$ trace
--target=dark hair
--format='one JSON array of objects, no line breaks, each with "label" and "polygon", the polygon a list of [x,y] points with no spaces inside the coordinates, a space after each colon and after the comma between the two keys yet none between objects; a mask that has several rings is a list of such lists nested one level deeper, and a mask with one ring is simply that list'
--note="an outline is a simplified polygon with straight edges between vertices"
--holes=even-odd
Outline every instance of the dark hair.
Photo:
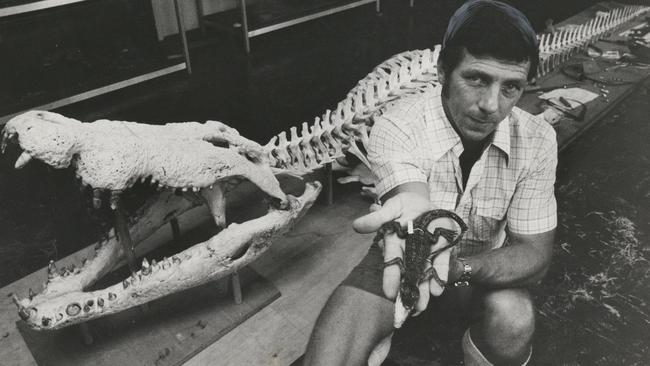
[{"label": "dark hair", "polygon": [[474,56],[488,56],[502,60],[518,62],[530,61],[528,80],[532,80],[536,74],[539,61],[539,50],[537,37],[528,19],[518,10],[506,4],[490,0],[478,0],[468,2],[459,8],[454,14],[450,20],[443,42],[440,58],[441,67],[446,74],[450,74],[462,60],[464,49]]}]

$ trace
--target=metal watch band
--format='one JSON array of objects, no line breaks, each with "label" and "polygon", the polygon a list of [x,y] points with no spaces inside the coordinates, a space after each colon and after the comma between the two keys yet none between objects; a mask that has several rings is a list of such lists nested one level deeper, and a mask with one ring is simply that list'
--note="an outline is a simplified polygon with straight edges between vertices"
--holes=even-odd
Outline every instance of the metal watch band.
[{"label": "metal watch band", "polygon": [[463,272],[461,275],[453,284],[454,287],[466,287],[470,285],[470,283],[472,276],[472,268],[470,264],[466,262],[462,259],[458,259],[461,263],[463,266]]}]

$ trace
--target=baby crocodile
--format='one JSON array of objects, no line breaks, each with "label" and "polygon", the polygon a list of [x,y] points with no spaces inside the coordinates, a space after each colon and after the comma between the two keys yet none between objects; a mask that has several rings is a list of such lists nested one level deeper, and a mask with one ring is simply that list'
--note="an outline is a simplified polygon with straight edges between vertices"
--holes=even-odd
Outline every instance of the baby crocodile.
[{"label": "baby crocodile", "polygon": [[[407,315],[413,310],[419,298],[419,284],[432,278],[443,288],[447,283],[441,279],[433,267],[433,260],[442,252],[456,245],[467,230],[467,225],[458,215],[451,211],[445,210],[433,210],[423,214],[414,220],[412,232],[410,234],[395,221],[383,224],[378,231],[373,241],[376,245],[387,234],[395,233],[400,238],[405,239],[404,259],[398,257],[384,263],[385,267],[397,264],[400,268],[401,278],[398,300],[402,304]],[[427,229],[432,220],[446,216],[457,222],[460,228],[460,234],[453,230],[438,227],[431,233]],[[447,245],[430,253],[431,248],[438,240],[441,235],[448,241]],[[401,326],[401,321],[398,322],[396,316],[396,327]]]}]

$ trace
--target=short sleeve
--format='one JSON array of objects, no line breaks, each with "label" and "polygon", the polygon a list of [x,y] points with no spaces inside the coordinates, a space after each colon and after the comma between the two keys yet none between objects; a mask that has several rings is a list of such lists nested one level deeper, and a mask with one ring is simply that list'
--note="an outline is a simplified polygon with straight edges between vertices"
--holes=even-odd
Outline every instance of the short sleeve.
[{"label": "short sleeve", "polygon": [[557,161],[557,145],[555,134],[551,133],[546,136],[532,161],[530,168],[517,183],[507,216],[507,224],[510,231],[520,234],[536,234],[546,232],[553,229],[557,226],[557,206],[554,189]]},{"label": "short sleeve", "polygon": [[416,162],[421,160],[417,155],[417,141],[407,121],[400,120],[393,118],[378,116],[371,131],[367,150],[372,169],[378,179],[377,192],[380,197],[399,185],[410,182],[427,182],[427,178],[422,168],[418,166]]}]

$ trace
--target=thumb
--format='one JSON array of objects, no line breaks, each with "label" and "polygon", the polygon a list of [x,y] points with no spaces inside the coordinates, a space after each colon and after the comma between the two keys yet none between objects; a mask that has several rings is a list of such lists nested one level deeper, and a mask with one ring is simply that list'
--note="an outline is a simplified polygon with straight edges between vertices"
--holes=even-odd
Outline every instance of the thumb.
[{"label": "thumb", "polygon": [[[441,280],[445,283],[448,281],[449,267],[450,259],[450,255],[453,248],[449,248],[438,255],[434,258],[433,263],[433,267],[436,272]],[[433,277],[430,281],[430,291],[431,295],[436,296],[440,296],[444,290],[444,286],[440,285]]]},{"label": "thumb", "polygon": [[354,230],[363,234],[376,232],[384,223],[392,221],[400,217],[402,209],[399,200],[388,200],[385,204],[378,209],[353,221],[353,226]]}]

